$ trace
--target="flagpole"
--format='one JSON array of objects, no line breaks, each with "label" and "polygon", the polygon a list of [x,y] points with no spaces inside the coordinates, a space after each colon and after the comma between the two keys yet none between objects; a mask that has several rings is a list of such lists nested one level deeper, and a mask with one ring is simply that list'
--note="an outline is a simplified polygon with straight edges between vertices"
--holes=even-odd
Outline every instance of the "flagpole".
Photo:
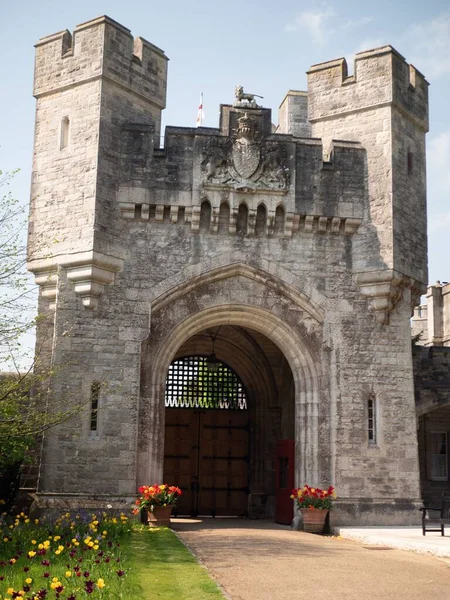
[{"label": "flagpole", "polygon": [[204,114],[203,111],[203,92],[201,92],[200,95],[200,101],[197,114],[196,125],[197,127],[201,127],[203,123]]}]

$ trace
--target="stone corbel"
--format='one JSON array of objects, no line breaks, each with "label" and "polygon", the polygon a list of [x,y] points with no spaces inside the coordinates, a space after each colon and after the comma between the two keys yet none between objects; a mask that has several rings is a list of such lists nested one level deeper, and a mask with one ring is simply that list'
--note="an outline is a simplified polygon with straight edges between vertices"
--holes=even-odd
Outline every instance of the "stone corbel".
[{"label": "stone corbel", "polygon": [[[45,270],[33,271],[35,278],[35,282],[39,287],[41,296],[49,301],[49,309],[54,311],[55,305],[58,279],[57,274],[57,269],[56,265]],[[31,270],[29,262],[28,266],[28,270]]]},{"label": "stone corbel", "polygon": [[404,290],[413,286],[416,282],[411,278],[393,270],[384,270],[361,273],[357,274],[357,282],[363,295],[368,298],[369,306],[380,324],[389,324],[389,316],[403,296]]},{"label": "stone corbel", "polygon": [[88,308],[94,308],[98,305],[98,301],[104,290],[105,286],[114,282],[116,273],[122,269],[123,265],[122,259],[94,251],[89,251],[72,254],[60,255],[44,259],[31,260],[27,266],[30,271],[34,273],[36,283],[41,287],[41,295],[50,301],[50,308],[54,308],[57,290],[58,274],[57,276],[58,267],[66,268],[68,281],[73,281],[75,292],[82,300],[83,305]]}]

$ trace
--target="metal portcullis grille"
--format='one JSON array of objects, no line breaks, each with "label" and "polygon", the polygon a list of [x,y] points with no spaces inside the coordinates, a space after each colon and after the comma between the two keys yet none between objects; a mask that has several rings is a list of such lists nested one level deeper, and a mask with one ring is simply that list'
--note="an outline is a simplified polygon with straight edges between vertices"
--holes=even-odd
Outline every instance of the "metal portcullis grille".
[{"label": "metal portcullis grille", "polygon": [[247,410],[247,397],[242,383],[237,375],[232,369],[222,362],[218,361],[213,371],[208,364],[208,358],[203,356],[191,356],[174,360],[170,365],[166,381],[165,406],[173,408],[189,408]]}]

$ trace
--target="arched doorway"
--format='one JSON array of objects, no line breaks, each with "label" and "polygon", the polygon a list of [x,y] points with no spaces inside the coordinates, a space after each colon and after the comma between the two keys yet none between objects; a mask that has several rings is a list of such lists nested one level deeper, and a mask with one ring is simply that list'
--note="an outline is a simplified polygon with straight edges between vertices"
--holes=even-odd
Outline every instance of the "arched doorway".
[{"label": "arched doorway", "polygon": [[[295,434],[294,382],[291,370],[281,350],[263,334],[250,328],[236,325],[223,325],[203,330],[185,341],[178,350],[168,369],[165,388],[164,480],[179,485],[186,491],[179,505],[179,514],[222,516],[275,517],[288,523],[292,518],[292,503],[284,504],[283,515],[276,509],[282,495],[289,497],[294,477],[294,455],[277,460],[277,450],[282,442],[290,442],[293,449]],[[277,476],[278,462],[284,466]]]},{"label": "arched doorway", "polygon": [[[241,359],[240,344],[230,344],[236,351],[229,350],[224,356],[219,353],[223,330],[216,341],[217,356],[238,374],[249,392],[248,379],[254,381],[260,392],[255,402],[249,401],[249,411],[266,406],[266,411],[258,410],[252,422],[267,432],[274,426],[276,435],[270,435],[270,443],[257,435],[250,434],[250,455],[255,461],[251,467],[252,488],[249,493],[249,515],[273,516],[275,509],[274,505],[276,440],[292,435],[280,434],[277,438],[279,427],[290,426],[295,442],[295,485],[308,481],[318,486],[323,478],[329,481],[330,456],[326,450],[319,454],[319,410],[327,410],[329,391],[321,376],[323,353],[321,353],[322,326],[320,310],[304,296],[267,273],[237,264],[230,265],[208,274],[208,281],[200,285],[202,278],[185,281],[171,289],[156,290],[158,300],[152,304],[150,334],[142,342],[137,469],[137,486],[162,480],[164,474],[165,402],[165,385],[169,368],[173,360],[183,356],[208,355],[211,351],[211,339],[207,331],[222,327],[230,327],[241,336],[248,332],[268,341],[282,359],[290,374],[285,379],[293,389],[292,412],[282,411],[269,400],[288,398],[283,390],[276,394],[268,393],[273,387],[267,375],[272,370],[265,367],[270,356],[266,353],[255,352],[253,347],[245,353],[258,360],[258,367],[242,372],[250,363]],[[234,302],[218,304],[217,299],[220,290],[228,289],[230,284],[235,285]],[[264,486],[266,473],[271,476],[269,493]],[[262,460],[263,454],[270,455],[271,467],[266,470],[267,460]],[[321,437],[334,443],[327,431],[321,431]],[[241,298],[247,303],[235,302]]]}]

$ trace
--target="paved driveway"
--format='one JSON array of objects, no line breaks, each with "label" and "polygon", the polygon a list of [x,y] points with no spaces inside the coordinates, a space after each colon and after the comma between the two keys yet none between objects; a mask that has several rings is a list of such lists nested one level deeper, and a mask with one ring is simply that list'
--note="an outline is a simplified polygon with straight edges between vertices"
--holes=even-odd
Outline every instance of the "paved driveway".
[{"label": "paved driveway", "polygon": [[400,550],[369,546],[341,538],[316,536],[264,521],[254,521],[227,519],[217,519],[191,520],[175,519],[173,526],[182,539],[201,560],[232,600],[450,600],[450,561]]}]

